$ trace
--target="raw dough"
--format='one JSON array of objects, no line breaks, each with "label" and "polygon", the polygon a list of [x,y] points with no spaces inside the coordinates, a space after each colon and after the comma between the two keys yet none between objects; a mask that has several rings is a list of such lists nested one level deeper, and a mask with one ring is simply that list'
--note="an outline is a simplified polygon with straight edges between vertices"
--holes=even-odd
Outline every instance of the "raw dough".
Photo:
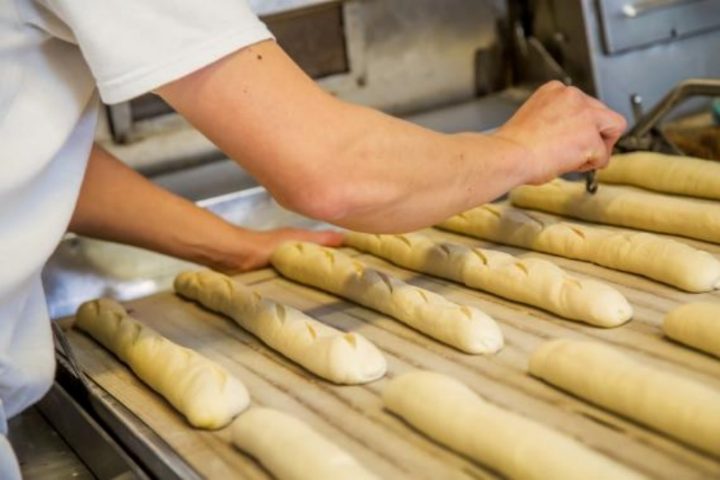
[{"label": "raw dough", "polygon": [[232,439],[235,446],[253,456],[279,480],[369,480],[378,478],[359,464],[353,457],[297,419],[280,411],[264,408],[252,408],[237,418],[231,427]]},{"label": "raw dough", "polygon": [[383,401],[386,408],[403,418],[414,427],[434,440],[494,469],[509,478],[546,480],[607,479],[640,479],[642,476],[592,450],[568,436],[527,418],[487,402],[462,383],[450,377],[438,373],[426,371],[414,371],[392,379],[383,391]]},{"label": "raw dough", "polygon": [[716,243],[720,243],[720,204],[711,201],[677,197],[645,191],[631,187],[602,185],[594,195],[586,192],[584,183],[558,179],[541,186],[523,186],[515,188],[510,195],[511,202],[516,206],[535,209],[595,222],[689,237]]},{"label": "raw dough", "polygon": [[604,169],[598,171],[598,178],[601,182],[632,185],[656,191],[695,197],[714,199],[720,199],[720,163],[713,161],[690,157],[668,155],[651,152],[637,152],[613,156],[608,166]]},{"label": "raw dough", "polygon": [[669,337],[679,342],[720,357],[720,303],[698,302],[679,306],[667,314],[663,323],[663,331]]},{"label": "raw dough", "polygon": [[477,248],[470,248],[456,244],[435,242],[423,234],[377,235],[349,232],[346,236],[346,244],[384,258],[400,266],[451,280],[513,300],[536,306],[570,319],[583,321],[593,325],[608,327],[621,325],[632,317],[632,308],[625,298],[615,289],[601,282],[573,277],[551,262],[539,259],[520,259],[503,252]]},{"label": "raw dough", "polygon": [[534,352],[530,361],[530,373],[560,388],[600,406],[658,430],[714,455],[720,455],[720,392],[698,382],[654,368],[646,366],[613,348],[594,342],[560,339],[547,342]]},{"label": "raw dough", "polygon": [[321,377],[340,384],[357,384],[376,380],[386,373],[386,361],[381,352],[364,337],[356,333],[346,333],[317,321],[294,308],[263,298],[257,293],[237,283],[231,278],[212,271],[206,271],[185,272],[177,276],[174,284],[176,292],[183,296],[196,301],[211,310],[219,312],[231,318],[244,329],[252,333],[269,346]]},{"label": "raw dough", "polygon": [[674,240],[648,233],[621,231],[583,225],[556,220],[546,215],[494,204],[488,204],[452,217],[441,224],[441,228],[474,236],[492,241],[590,262],[614,269],[642,275],[677,287],[690,292],[703,292],[718,288],[720,281],[720,262],[711,254]]},{"label": "raw dough", "polygon": [[121,305],[111,299],[100,299],[84,303],[77,312],[75,326],[86,332],[131,368],[140,379],[156,391],[185,416],[191,425],[200,428],[214,429],[223,427],[248,406],[249,396],[245,386],[222,367],[191,349],[177,345],[129,316]]},{"label": "raw dough", "polygon": [[468,353],[492,353],[498,351],[503,345],[502,333],[495,321],[477,308],[457,304],[431,291],[410,285],[398,279],[372,269],[336,250],[310,243],[298,242],[286,242],[273,253],[271,260],[274,267],[288,278],[328,291],[386,314],[438,340]]}]

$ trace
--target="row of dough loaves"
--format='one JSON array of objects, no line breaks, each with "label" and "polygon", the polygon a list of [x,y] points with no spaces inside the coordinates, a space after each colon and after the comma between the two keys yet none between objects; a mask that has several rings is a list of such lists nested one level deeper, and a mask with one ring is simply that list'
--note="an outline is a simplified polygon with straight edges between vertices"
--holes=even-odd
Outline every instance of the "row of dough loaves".
[{"label": "row of dough loaves", "polygon": [[535,306],[557,314],[562,317],[604,327],[615,327],[627,322],[632,316],[632,308],[623,295],[605,283],[573,276],[549,261],[532,258],[521,259],[500,251],[469,247],[445,242],[435,242],[423,234],[377,235],[349,232],[346,237],[346,243],[359,250],[371,253],[405,268],[447,279],[515,301]]},{"label": "row of dough loaves", "polygon": [[538,212],[531,212],[503,205],[487,204],[470,210],[450,218],[438,225],[440,228],[495,242],[589,262],[613,269],[641,275],[676,287],[689,292],[704,292],[713,290],[720,286],[720,262],[711,254],[675,240],[644,232],[620,231],[563,221]]},{"label": "row of dough loaves", "polygon": [[191,425],[198,428],[217,429],[227,425],[239,414],[231,426],[232,441],[240,449],[255,457],[280,480],[333,480],[339,478],[354,480],[369,480],[378,478],[363,467],[350,455],[297,419],[280,411],[264,408],[253,408],[242,414],[250,402],[248,392],[242,383],[221,366],[190,349],[177,345],[131,317],[121,305],[111,299],[100,299],[84,303],[78,310],[75,326],[90,335],[128,365],[138,377],[162,396],[185,417]]}]

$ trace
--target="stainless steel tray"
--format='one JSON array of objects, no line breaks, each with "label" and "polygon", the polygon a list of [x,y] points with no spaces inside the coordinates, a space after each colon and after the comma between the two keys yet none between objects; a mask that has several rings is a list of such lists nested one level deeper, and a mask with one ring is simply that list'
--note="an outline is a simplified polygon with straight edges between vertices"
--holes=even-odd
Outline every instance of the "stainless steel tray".
[{"label": "stainless steel tray", "polygon": [[[60,244],[47,263],[42,276],[51,318],[56,319],[73,314],[81,303],[92,298],[107,296],[123,301],[139,298],[170,288],[175,275],[193,264],[138,248],[68,234]],[[211,211],[234,224],[261,230],[285,226],[309,228],[329,228],[327,224],[295,214],[279,206],[262,186],[200,201],[198,205]]]}]

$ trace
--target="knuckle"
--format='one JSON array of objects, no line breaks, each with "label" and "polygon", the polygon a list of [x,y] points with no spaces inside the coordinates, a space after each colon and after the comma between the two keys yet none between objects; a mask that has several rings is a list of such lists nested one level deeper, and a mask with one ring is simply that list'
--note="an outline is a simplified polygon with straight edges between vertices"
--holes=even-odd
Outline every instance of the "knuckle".
[{"label": "knuckle", "polygon": [[576,101],[584,98],[585,95],[581,90],[574,86],[569,86],[565,88],[564,92],[567,97],[571,99]]},{"label": "knuckle", "polygon": [[564,87],[563,83],[557,80],[552,80],[548,82],[547,82],[543,85],[542,85],[541,89],[555,89],[560,87]]}]

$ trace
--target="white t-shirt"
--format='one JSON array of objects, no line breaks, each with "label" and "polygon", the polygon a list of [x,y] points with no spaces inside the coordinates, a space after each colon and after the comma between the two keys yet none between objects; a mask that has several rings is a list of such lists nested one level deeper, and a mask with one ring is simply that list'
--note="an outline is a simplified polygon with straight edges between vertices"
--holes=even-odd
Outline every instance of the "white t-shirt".
[{"label": "white t-shirt", "polygon": [[[97,92],[106,103],[122,102],[190,73],[238,49],[272,37],[263,23],[253,14],[244,0],[215,0],[211,2],[164,0],[0,0],[0,323],[0,434],[6,434],[6,420],[42,397],[52,383],[54,360],[48,316],[40,278],[41,269],[65,232],[75,204],[92,141],[100,105]],[[3,473],[11,472],[0,467],[0,477],[7,478]]]}]

